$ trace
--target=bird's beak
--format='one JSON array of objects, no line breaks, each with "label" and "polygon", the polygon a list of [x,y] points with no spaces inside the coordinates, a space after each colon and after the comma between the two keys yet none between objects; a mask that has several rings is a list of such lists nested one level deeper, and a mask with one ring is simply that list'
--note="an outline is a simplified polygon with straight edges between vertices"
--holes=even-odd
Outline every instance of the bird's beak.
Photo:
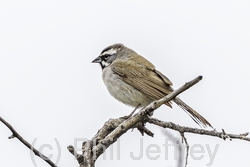
[{"label": "bird's beak", "polygon": [[99,63],[103,60],[99,57],[95,58],[92,62],[93,63]]}]

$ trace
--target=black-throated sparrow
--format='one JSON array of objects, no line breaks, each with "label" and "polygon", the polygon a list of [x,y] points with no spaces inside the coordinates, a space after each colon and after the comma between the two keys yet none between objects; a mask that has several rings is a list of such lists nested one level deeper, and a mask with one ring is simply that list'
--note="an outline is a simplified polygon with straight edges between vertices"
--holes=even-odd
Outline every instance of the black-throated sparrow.
[{"label": "black-throated sparrow", "polygon": [[[173,91],[172,83],[167,77],[157,70],[155,69],[154,65],[131,49],[128,48],[122,44],[118,43],[110,46],[104,49],[98,57],[91,62],[94,63],[100,63],[102,70],[102,77],[105,84],[110,94],[115,98],[121,102],[130,106],[137,107],[140,105],[140,107],[144,107],[148,105],[152,102],[161,98],[165,96]],[[179,106],[186,111],[191,118],[199,125],[208,126],[212,127],[210,123],[203,117],[197,112],[186,104],[179,98],[177,97],[171,101],[173,101]],[[171,103],[167,103],[168,106],[171,107]]]}]

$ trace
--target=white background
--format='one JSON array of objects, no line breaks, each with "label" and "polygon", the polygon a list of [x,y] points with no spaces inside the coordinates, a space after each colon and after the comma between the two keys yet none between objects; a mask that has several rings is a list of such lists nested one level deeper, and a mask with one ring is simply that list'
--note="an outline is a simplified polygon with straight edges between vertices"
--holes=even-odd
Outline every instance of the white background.
[{"label": "white background", "polygon": [[[198,84],[181,95],[182,99],[208,119],[217,130],[225,129],[229,133],[242,133],[250,131],[249,114],[250,105],[249,101],[250,87],[250,50],[250,1],[219,0],[203,1],[99,1],[9,1],[1,0],[0,5],[0,115],[13,125],[24,138],[31,143],[35,141],[35,147],[42,150],[44,154],[51,155],[54,162],[58,159],[60,167],[73,166],[79,166],[67,149],[67,145],[73,145],[76,140],[91,138],[108,119],[123,116],[131,112],[132,108],[125,106],[111,97],[103,84],[99,65],[90,63],[105,47],[118,42],[123,43],[148,59],[163,73],[170,78],[176,88],[199,75],[203,75],[204,79]],[[107,152],[106,158],[100,157],[95,166],[136,166],[141,165],[149,167],[153,166],[172,167],[177,166],[173,155],[174,151],[173,147],[169,147],[167,156],[163,145],[166,137],[160,128],[148,125],[151,130],[155,132],[155,137],[141,136],[137,130],[129,131],[121,137],[119,149],[120,159],[117,159],[117,149],[115,144],[112,161],[110,155],[110,148]],[[226,166],[249,166],[250,142],[236,140],[226,142],[218,138],[189,134],[185,134],[191,147],[198,145],[204,148],[204,153],[194,153],[195,157],[202,157],[200,161],[189,156],[188,166],[206,166],[211,161],[205,144],[207,143],[213,154],[215,146],[219,146],[214,159],[211,165],[215,167]],[[16,139],[9,140],[10,132],[4,125],[0,123],[0,166],[34,166],[34,162],[40,167],[49,166],[36,156],[33,161],[29,150]],[[182,125],[200,128],[176,105],[173,109],[163,106],[156,111],[154,116],[165,121],[171,121]],[[150,160],[146,155],[146,148],[152,144],[157,144],[161,149],[159,160]],[[130,155],[131,151],[135,156],[139,154],[140,139],[143,140],[143,159],[133,161]],[[55,138],[62,149],[58,151]],[[179,138],[178,133],[174,133],[175,137]],[[80,149],[81,142],[77,142]],[[159,153],[152,153],[156,157]]]}]

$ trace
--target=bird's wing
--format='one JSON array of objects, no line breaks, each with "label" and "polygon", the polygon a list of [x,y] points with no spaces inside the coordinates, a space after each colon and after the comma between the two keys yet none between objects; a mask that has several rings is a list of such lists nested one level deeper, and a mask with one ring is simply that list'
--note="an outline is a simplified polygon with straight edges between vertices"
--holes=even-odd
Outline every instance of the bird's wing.
[{"label": "bird's wing", "polygon": [[132,59],[128,59],[125,61],[121,60],[113,62],[111,66],[112,71],[118,75],[119,75],[122,80],[128,84],[132,86],[154,100],[157,100],[172,92],[173,91],[172,86],[171,88],[172,83],[168,78],[158,71],[155,68],[149,61],[142,57],[141,56],[140,63]]}]

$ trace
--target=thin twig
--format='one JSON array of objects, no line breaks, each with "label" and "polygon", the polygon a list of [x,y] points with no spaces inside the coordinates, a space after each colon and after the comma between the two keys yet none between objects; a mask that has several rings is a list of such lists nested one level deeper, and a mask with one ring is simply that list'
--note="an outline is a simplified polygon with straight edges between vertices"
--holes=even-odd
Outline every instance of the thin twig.
[{"label": "thin twig", "polygon": [[143,125],[139,126],[141,125],[137,126],[137,128],[141,133],[143,137],[144,135],[144,133],[151,137],[154,137],[154,133],[152,132],[147,128]]},{"label": "thin twig", "polygon": [[150,123],[164,128],[168,128],[179,132],[182,133],[191,133],[195,134],[211,136],[218,137],[224,140],[229,139],[237,139],[244,140],[250,142],[250,138],[246,136],[250,133],[247,132],[242,134],[226,134],[225,131],[219,132],[215,130],[209,130],[193,128],[182,126],[175,124],[176,123],[162,121],[156,118],[150,118],[152,117],[148,118],[148,123]]},{"label": "thin twig", "polygon": [[71,145],[67,147],[68,151],[75,157],[79,164],[81,164],[83,161],[83,156],[82,155],[77,153],[72,145]]},{"label": "thin twig", "polygon": [[27,147],[33,152],[34,152],[34,154],[42,159],[46,162],[51,166],[53,167],[57,167],[57,165],[51,161],[51,160],[36,149],[28,142],[14,129],[11,125],[0,116],[0,121],[9,128],[12,133],[13,134],[9,137],[8,137],[9,139],[16,138]]},{"label": "thin twig", "polygon": [[179,153],[177,164],[176,166],[178,167],[182,167],[183,166],[183,162],[184,156],[183,158],[184,152],[184,151],[181,144],[180,140],[175,138],[173,134],[168,131],[165,130],[163,131],[164,135],[168,136],[169,139],[175,144],[176,141],[176,146],[178,146],[178,151],[179,149],[178,153]]},{"label": "thin twig", "polygon": [[180,132],[180,134],[182,138],[182,140],[184,140],[186,147],[186,154],[185,163],[185,167],[187,166],[188,160],[189,149],[189,145],[186,138],[184,134],[184,132]]}]

